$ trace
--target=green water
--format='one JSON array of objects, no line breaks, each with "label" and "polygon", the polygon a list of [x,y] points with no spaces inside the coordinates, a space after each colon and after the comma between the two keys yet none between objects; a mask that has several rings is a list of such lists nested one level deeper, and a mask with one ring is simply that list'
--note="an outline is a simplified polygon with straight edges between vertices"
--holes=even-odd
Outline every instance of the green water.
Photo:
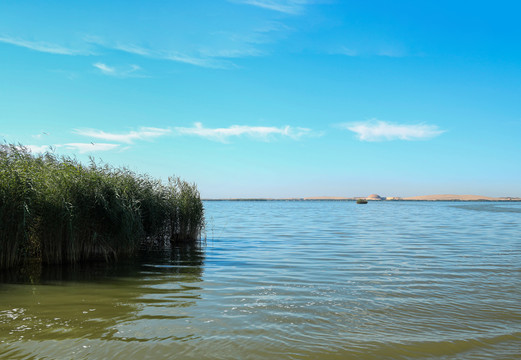
[{"label": "green water", "polygon": [[88,266],[40,268],[36,266],[20,271],[3,271],[0,275],[0,359],[265,359],[514,359],[521,357],[521,203],[373,203],[363,206],[345,202],[206,202],[207,240],[199,247],[184,247],[146,254],[114,265],[94,264]]}]

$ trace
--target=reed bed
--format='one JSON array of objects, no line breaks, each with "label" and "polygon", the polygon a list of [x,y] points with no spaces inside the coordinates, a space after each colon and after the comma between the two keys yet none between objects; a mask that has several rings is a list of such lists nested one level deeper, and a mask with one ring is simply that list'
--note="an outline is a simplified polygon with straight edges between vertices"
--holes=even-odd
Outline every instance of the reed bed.
[{"label": "reed bed", "polygon": [[138,174],[127,169],[98,164],[92,158],[88,167],[69,157],[59,157],[52,153],[33,155],[25,147],[13,145],[0,145],[0,269],[14,266],[26,259],[37,259],[49,264],[82,262],[97,259],[114,259],[119,256],[132,254],[139,248],[158,241],[185,242],[199,239],[204,228],[204,209],[196,186],[173,176],[166,184],[146,175]]}]

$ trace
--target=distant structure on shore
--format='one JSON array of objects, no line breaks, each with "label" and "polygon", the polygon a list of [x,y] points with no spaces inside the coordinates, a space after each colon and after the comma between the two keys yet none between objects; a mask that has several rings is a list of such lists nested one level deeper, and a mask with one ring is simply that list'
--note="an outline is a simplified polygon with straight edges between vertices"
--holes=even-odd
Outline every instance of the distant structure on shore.
[{"label": "distant structure on shore", "polygon": [[369,195],[366,199],[366,200],[377,201],[383,200],[385,199],[380,196],[376,194],[373,194]]}]

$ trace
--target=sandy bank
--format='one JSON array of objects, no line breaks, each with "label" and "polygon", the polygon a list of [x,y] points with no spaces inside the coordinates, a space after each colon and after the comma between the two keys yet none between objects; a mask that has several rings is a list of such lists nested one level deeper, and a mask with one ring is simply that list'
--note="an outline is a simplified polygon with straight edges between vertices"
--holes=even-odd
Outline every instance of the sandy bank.
[{"label": "sandy bank", "polygon": [[465,195],[443,194],[439,194],[437,195],[430,195],[410,197],[403,198],[403,200],[410,200],[433,201],[489,201],[502,201],[509,200],[509,198],[490,197],[478,195]]},{"label": "sandy bank", "polygon": [[304,200],[352,200],[353,198],[342,197],[330,196],[321,196],[317,197],[308,197],[302,199]]},{"label": "sandy bank", "polygon": [[[443,194],[437,195],[428,195],[400,198],[402,197],[387,197],[387,200],[396,201],[521,201],[521,198],[515,197],[491,197],[479,195],[465,195]],[[355,201],[360,198],[364,199],[367,197],[351,197],[329,196],[315,196],[317,197],[293,198],[238,198],[216,199],[203,199],[206,201],[335,201],[333,200],[342,201]],[[384,199],[379,201],[385,201]]]}]

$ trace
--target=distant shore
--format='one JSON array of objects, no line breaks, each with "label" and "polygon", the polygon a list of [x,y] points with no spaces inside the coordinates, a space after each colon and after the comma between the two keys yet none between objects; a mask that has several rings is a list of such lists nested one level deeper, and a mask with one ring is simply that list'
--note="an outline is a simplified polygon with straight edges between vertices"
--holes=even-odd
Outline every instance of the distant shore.
[{"label": "distant shore", "polygon": [[[380,200],[367,199],[370,201],[447,201],[486,201],[521,202],[521,197],[492,197],[476,195],[464,195],[442,194],[437,195],[428,195],[409,197],[384,197]],[[359,199],[365,199],[368,197],[347,197],[325,196],[323,197],[314,197],[292,198],[228,198],[202,199],[205,201],[355,201]]]}]

